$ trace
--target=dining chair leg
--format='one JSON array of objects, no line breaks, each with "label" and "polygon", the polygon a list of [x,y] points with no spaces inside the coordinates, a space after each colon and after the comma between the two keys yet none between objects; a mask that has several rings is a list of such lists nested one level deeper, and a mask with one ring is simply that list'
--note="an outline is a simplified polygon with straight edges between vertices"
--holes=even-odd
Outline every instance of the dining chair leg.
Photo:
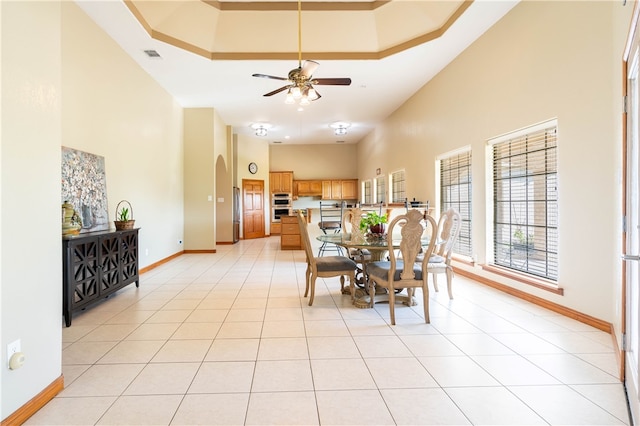
[{"label": "dining chair leg", "polygon": [[352,302],[355,301],[355,271],[353,274],[349,276],[350,289],[351,299]]},{"label": "dining chair leg", "polygon": [[433,273],[432,275],[433,277],[434,289],[437,293],[439,291],[438,287],[437,278],[438,273]]},{"label": "dining chair leg", "polygon": [[310,293],[308,306],[312,306],[314,298],[315,292],[315,287],[316,277],[314,274],[311,278],[310,285]]},{"label": "dining chair leg", "polygon": [[304,297],[307,297],[309,290],[310,286],[310,282],[311,270],[309,265],[308,264],[305,275],[305,288]]},{"label": "dining chair leg", "polygon": [[366,284],[365,288],[367,292],[368,291],[370,299],[369,305],[370,309],[374,307],[375,299],[375,283],[371,280],[366,279]]},{"label": "dining chair leg", "polygon": [[452,269],[449,265],[446,270],[447,284],[448,292],[450,300],[451,299],[453,299],[452,291],[452,287],[453,271]]},{"label": "dining chair leg", "polygon": [[395,325],[395,292],[394,290],[391,286],[388,290],[389,297],[388,304],[389,302],[390,318],[391,325]]},{"label": "dining chair leg", "polygon": [[425,323],[430,323],[429,312],[429,295],[428,282],[425,282],[423,288],[423,299]]}]

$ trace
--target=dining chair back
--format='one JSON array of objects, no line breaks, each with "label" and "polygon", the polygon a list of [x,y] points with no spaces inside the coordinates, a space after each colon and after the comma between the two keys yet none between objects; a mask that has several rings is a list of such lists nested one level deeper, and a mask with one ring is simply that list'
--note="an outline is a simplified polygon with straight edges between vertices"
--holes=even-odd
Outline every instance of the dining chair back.
[{"label": "dining chair back", "polygon": [[[324,234],[333,233],[339,233],[341,230],[345,202],[326,202],[320,201],[319,209],[320,215],[320,220],[318,223],[319,228]],[[318,256],[322,256],[326,251],[335,251],[340,255],[342,255],[342,248],[334,244],[323,242],[318,251]]]},{"label": "dining chair back", "polygon": [[[367,268],[369,279],[377,287],[387,288],[389,298],[390,320],[392,325],[395,325],[395,290],[407,289],[409,296],[412,296],[414,288],[422,288],[425,323],[429,323],[429,296],[427,263],[435,248],[436,238],[430,238],[426,249],[422,245],[425,228],[431,226],[434,230],[437,225],[433,218],[416,209],[412,209],[394,218],[389,225],[387,235],[387,243],[390,260],[370,263]],[[394,250],[394,234],[401,237],[398,253]],[[370,285],[370,298],[374,301],[374,288]],[[421,263],[416,261],[421,251],[424,255]]]},{"label": "dining chair back", "polygon": [[459,237],[462,224],[461,216],[459,212],[452,208],[442,214],[438,221],[437,230],[437,246],[428,264],[428,271],[432,274],[434,282],[434,289],[438,292],[437,275],[442,273],[446,274],[449,298],[453,300],[452,289],[453,269],[451,265],[451,260],[454,247]]},{"label": "dining chair back", "polygon": [[[365,213],[362,209],[355,207],[357,208],[346,209],[343,216],[342,225],[342,234],[349,234],[352,241],[364,241],[366,237],[364,231],[360,229],[360,221]],[[371,252],[367,249],[355,248],[347,248],[347,256],[354,261],[357,265],[355,280],[356,284],[361,287],[366,287],[365,267],[364,264],[372,260]]]},{"label": "dining chair back", "polygon": [[306,257],[307,265],[305,276],[305,290],[304,297],[309,296],[309,307],[313,304],[315,293],[316,278],[320,277],[324,278],[331,277],[340,277],[341,288],[341,292],[345,294],[345,289],[344,284],[346,275],[349,279],[350,286],[349,291],[353,300],[355,297],[355,290],[354,283],[357,266],[353,260],[345,256],[332,256],[316,257],[314,256],[308,231],[308,225],[303,213],[299,210],[297,215],[301,238]]}]

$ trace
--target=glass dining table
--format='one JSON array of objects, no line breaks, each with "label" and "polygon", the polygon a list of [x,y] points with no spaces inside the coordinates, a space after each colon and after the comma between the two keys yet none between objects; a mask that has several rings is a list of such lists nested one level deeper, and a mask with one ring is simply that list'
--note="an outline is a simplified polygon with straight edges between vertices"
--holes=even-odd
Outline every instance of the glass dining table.
[{"label": "glass dining table", "polygon": [[[335,234],[320,235],[316,237],[318,241],[335,244],[348,250],[352,249],[365,250],[370,254],[370,258],[362,262],[362,274],[363,288],[357,288],[355,294],[354,306],[358,308],[372,308],[373,304],[368,293],[369,283],[367,278],[366,267],[368,262],[384,261],[388,252],[389,247],[386,235],[382,236],[355,236],[350,233],[337,233]],[[382,288],[376,288],[374,298],[374,303],[381,303],[388,302],[388,293],[386,289]],[[396,302],[400,302],[408,306],[413,306],[417,305],[416,298],[397,294],[395,298]],[[394,250],[400,247],[401,237],[396,238],[392,238],[392,243]],[[429,242],[429,238],[422,238],[422,246],[428,246]]]}]

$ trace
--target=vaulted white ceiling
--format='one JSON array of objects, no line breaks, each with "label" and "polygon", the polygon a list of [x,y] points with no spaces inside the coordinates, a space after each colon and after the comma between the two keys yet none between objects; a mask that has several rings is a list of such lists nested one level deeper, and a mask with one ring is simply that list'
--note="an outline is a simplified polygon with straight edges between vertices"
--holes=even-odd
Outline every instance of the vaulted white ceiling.
[{"label": "vaulted white ceiling", "polygon": [[[464,2],[456,0],[422,0],[301,2],[302,12],[298,15],[298,2],[268,1],[134,0],[88,1],[77,0],[77,4],[101,27],[145,70],[184,107],[213,107],[237,134],[253,134],[252,123],[271,123],[265,142],[289,144],[316,143],[356,143],[403,103],[513,7],[518,0],[477,0]],[[315,60],[320,63],[313,76],[317,78],[348,77],[353,81],[350,86],[315,86],[322,97],[299,111],[297,106],[284,104],[286,91],[266,98],[262,95],[285,85],[286,81],[252,77],[256,73],[284,77],[297,66],[300,52],[303,60]],[[337,121],[352,123],[346,135],[335,136],[330,124]],[[145,50],[155,50],[161,58],[149,58]]]}]

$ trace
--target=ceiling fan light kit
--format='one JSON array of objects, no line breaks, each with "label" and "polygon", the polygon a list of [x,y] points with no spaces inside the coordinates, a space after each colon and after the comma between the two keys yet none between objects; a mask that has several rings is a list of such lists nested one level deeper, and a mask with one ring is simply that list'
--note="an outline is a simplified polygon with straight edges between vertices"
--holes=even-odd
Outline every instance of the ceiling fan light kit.
[{"label": "ceiling fan light kit", "polygon": [[262,96],[268,97],[286,90],[287,94],[285,100],[285,104],[295,104],[297,100],[300,105],[309,105],[310,102],[318,99],[322,96],[315,90],[314,85],[351,85],[351,78],[313,78],[313,74],[318,67],[320,63],[310,60],[306,60],[303,65],[302,59],[301,38],[301,0],[298,0],[298,67],[288,72],[287,78],[262,74],[253,74],[254,77],[288,81],[288,84]]}]

